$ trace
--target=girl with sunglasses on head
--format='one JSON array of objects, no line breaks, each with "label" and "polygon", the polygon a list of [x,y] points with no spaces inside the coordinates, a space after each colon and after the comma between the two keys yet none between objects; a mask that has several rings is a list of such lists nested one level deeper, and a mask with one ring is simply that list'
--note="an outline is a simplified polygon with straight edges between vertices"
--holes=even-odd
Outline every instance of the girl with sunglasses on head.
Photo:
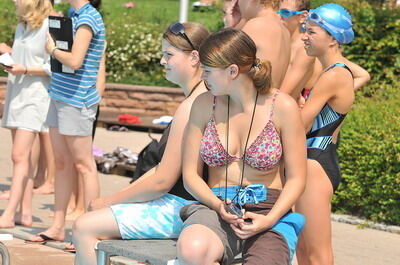
[{"label": "girl with sunglasses on head", "polygon": [[333,257],[331,239],[331,199],[340,182],[340,172],[336,150],[337,146],[337,138],[343,121],[350,110],[355,99],[353,74],[346,64],[346,60],[342,55],[340,46],[351,42],[354,37],[351,15],[341,5],[329,3],[309,11],[306,23],[306,32],[303,38],[305,49],[308,55],[318,58],[324,69],[314,86],[301,112],[302,119],[307,132],[307,179],[305,191],[295,205],[295,211],[306,215],[307,222],[301,237],[297,254],[299,264],[322,264],[326,265],[333,264]]},{"label": "girl with sunglasses on head", "polygon": [[99,239],[115,238],[130,239],[163,238],[177,238],[181,230],[182,222],[179,216],[179,210],[193,199],[184,189],[181,178],[182,156],[182,139],[189,117],[191,106],[195,98],[207,90],[201,79],[201,73],[198,50],[201,43],[210,33],[199,23],[177,23],[170,26],[163,34],[161,64],[165,69],[166,79],[178,85],[182,88],[186,98],[179,106],[175,114],[168,133],[162,135],[168,138],[160,163],[142,176],[126,188],[110,196],[102,197],[91,202],[90,206],[93,211],[85,214],[78,218],[74,224],[73,231],[73,241],[77,251],[76,264],[95,265],[96,261],[94,246]]},{"label": "girl with sunglasses on head", "polygon": [[[320,62],[314,57],[307,55],[302,38],[305,31],[305,22],[310,6],[310,0],[283,0],[280,5],[280,10],[277,12],[282,16],[282,21],[289,31],[291,35],[291,57],[289,66],[282,84],[280,88],[283,92],[290,94],[294,99],[298,100],[299,105],[304,106],[304,99],[302,96],[302,90],[305,97],[308,91],[310,90],[323,70]],[[370,77],[368,72],[360,66],[346,59],[345,62],[351,70],[354,76],[354,87],[356,90],[369,81]]]},{"label": "girl with sunglasses on head", "polygon": [[[188,128],[185,136],[183,170],[185,188],[201,203],[188,205],[181,209],[181,216],[184,221],[184,228],[178,240],[178,257],[183,264],[231,264],[235,255],[243,251],[244,264],[289,264],[294,253],[298,235],[304,223],[304,216],[291,212],[292,207],[303,191],[305,185],[306,165],[306,147],[304,129],[296,102],[290,97],[271,86],[271,63],[256,58],[256,44],[245,32],[235,29],[225,29],[210,36],[200,47],[200,59],[203,69],[203,78],[210,91],[199,96],[192,106]],[[203,162],[208,166],[209,177],[207,182],[202,178]],[[279,168],[285,162],[286,180],[282,181]]]},{"label": "girl with sunglasses on head", "polygon": [[257,57],[261,59],[270,61],[272,66],[272,81],[273,87],[279,88],[284,78],[290,59],[290,35],[285,26],[281,24],[280,17],[277,12],[281,0],[232,0],[230,7],[226,8],[224,20],[227,27],[231,27],[241,29],[250,36],[257,46]]}]

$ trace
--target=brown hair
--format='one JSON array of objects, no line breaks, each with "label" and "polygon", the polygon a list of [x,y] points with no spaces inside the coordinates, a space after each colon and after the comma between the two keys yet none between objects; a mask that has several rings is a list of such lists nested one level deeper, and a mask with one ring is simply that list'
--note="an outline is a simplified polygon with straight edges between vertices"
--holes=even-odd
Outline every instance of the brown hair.
[{"label": "brown hair", "polygon": [[240,73],[247,73],[252,80],[257,91],[261,93],[267,93],[271,87],[271,65],[269,61],[261,61],[256,58],[256,46],[254,42],[247,34],[242,31],[237,29],[228,28],[212,34],[206,39],[200,47],[200,60],[202,64],[210,67],[225,68],[233,64],[238,65]]},{"label": "brown hair", "polygon": [[295,1],[297,6],[298,10],[309,10],[311,8],[310,4],[310,0],[297,0]]},{"label": "brown hair", "polygon": [[45,18],[47,18],[53,10],[50,0],[23,0],[25,1],[20,1],[19,5],[17,9],[17,13],[18,19],[20,23],[26,23],[32,29],[36,29],[41,27]]},{"label": "brown hair", "polygon": [[264,5],[266,7],[271,7],[275,10],[278,10],[281,3],[281,0],[260,0],[260,3]]},{"label": "brown hair", "polygon": [[[196,50],[199,50],[201,44],[210,34],[208,30],[201,24],[192,22],[181,23],[184,27],[184,31]],[[173,46],[183,51],[192,51],[193,49],[189,43],[184,37],[179,34],[175,34],[170,31],[170,27],[168,27],[163,34],[162,38],[167,41]]]}]

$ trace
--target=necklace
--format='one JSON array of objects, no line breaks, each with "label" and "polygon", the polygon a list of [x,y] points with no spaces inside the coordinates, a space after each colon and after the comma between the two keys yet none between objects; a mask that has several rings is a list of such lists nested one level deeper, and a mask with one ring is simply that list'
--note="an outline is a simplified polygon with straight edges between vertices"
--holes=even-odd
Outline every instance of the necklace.
[{"label": "necklace", "polygon": [[[238,195],[242,187],[244,175],[245,163],[247,147],[249,138],[251,131],[252,126],[254,119],[258,97],[258,92],[257,92],[254,104],[250,126],[245,144],[244,150],[242,158],[242,168],[240,180],[240,187],[235,195],[232,199],[232,203],[234,201]],[[228,95],[227,122],[227,126],[226,147],[226,157],[225,178],[225,203],[227,199],[227,189],[228,169],[228,159],[229,149],[228,151],[229,145],[229,120],[230,110],[229,112],[230,106],[230,99]]]},{"label": "necklace", "polygon": [[189,98],[200,84],[202,81],[201,79],[191,90],[187,97],[185,98]]}]

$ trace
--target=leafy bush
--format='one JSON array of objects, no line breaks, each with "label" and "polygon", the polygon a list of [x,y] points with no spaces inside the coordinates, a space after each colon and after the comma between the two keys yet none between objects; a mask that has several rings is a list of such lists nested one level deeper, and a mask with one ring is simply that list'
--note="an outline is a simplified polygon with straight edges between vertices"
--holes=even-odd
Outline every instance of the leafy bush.
[{"label": "leafy bush", "polygon": [[130,23],[122,24],[111,22],[108,26],[107,37],[108,41],[107,46],[107,73],[109,80],[120,82],[123,80],[132,80],[137,84],[146,84],[169,85],[164,77],[163,70],[159,63],[161,55],[161,35],[158,28],[154,24],[136,23]]},{"label": "leafy bush", "polygon": [[386,85],[372,98],[360,97],[355,106],[348,116],[342,129],[339,150],[343,180],[333,200],[334,209],[339,212],[354,214],[371,220],[400,225],[400,142],[400,97],[398,90],[400,79],[396,79],[395,86]]}]

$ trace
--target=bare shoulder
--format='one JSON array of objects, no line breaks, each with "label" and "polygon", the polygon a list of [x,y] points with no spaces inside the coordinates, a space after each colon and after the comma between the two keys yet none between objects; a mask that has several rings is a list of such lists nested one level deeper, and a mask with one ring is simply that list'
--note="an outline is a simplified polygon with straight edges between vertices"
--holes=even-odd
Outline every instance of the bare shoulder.
[{"label": "bare shoulder", "polygon": [[[242,30],[248,34],[254,36],[256,36],[260,38],[263,36],[268,35],[268,36],[274,34],[276,38],[277,37],[281,34],[282,34],[282,29],[281,27],[282,25],[273,20],[267,18],[261,17],[255,17],[257,18],[250,19],[244,26]],[[278,36],[275,35],[278,34]]]},{"label": "bare shoulder", "polygon": [[314,89],[322,92],[322,91],[331,93],[335,93],[337,90],[352,84],[353,82],[351,74],[348,70],[343,67],[334,67],[334,68],[322,74],[315,86]]},{"label": "bare shoulder", "polygon": [[293,98],[293,97],[284,92],[280,91],[279,92],[276,96],[275,103],[275,113],[280,116],[284,117],[287,115],[293,114],[295,112],[297,113],[299,110],[298,104],[296,102]]}]

